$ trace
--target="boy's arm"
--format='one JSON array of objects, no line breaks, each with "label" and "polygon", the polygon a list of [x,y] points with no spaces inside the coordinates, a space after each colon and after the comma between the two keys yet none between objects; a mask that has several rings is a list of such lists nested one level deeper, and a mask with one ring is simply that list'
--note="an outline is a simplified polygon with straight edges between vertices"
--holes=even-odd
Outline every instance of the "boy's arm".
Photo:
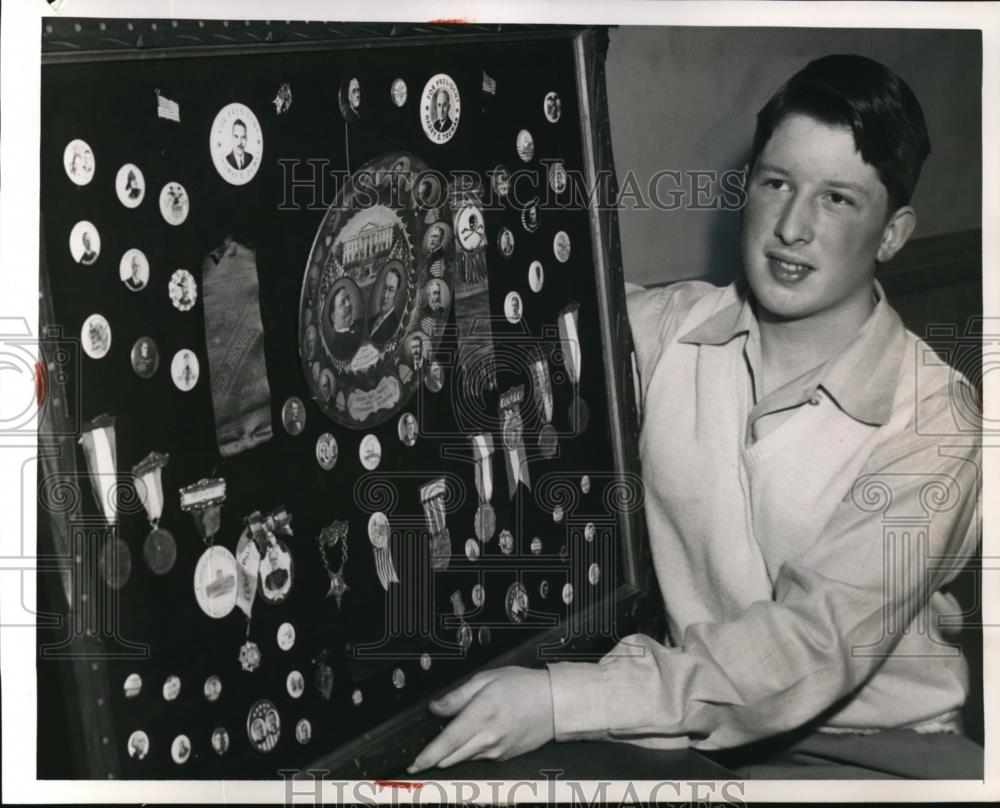
[{"label": "boy's arm", "polygon": [[[884,661],[933,593],[955,574],[955,560],[968,558],[978,542],[979,449],[973,438],[945,442],[970,445],[943,447],[941,438],[907,433],[887,442],[871,460],[814,545],[795,560],[784,563],[776,577],[773,600],[756,602],[739,618],[729,622],[689,625],[678,648],[667,648],[640,634],[625,639],[597,664],[559,663],[549,664],[556,740],[614,738],[666,748],[689,746],[712,749],[735,746],[803,725],[865,682]],[[883,540],[883,497],[890,497],[893,513],[930,515],[927,546],[917,540],[896,542],[890,554]],[[946,433],[953,430],[945,391],[933,398],[938,412],[926,431]],[[948,557],[949,565],[928,565],[928,559]]]}]

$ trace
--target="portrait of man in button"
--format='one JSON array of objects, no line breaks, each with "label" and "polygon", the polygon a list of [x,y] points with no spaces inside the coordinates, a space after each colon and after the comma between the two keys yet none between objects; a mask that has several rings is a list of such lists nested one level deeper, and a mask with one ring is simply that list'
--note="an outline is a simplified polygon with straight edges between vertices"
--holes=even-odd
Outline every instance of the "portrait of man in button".
[{"label": "portrait of man in button", "polygon": [[89,230],[83,230],[81,237],[83,249],[79,262],[85,265],[90,265],[94,263],[98,256],[98,252],[92,245],[92,236]]},{"label": "portrait of man in button", "polygon": [[450,114],[451,104],[451,96],[447,89],[442,87],[435,92],[433,105],[434,119],[432,126],[435,132],[442,133],[448,132],[454,124],[454,122]]},{"label": "portrait of man in button", "polygon": [[398,435],[400,440],[407,446],[413,446],[417,439],[418,431],[418,427],[416,419],[412,413],[406,412],[401,417],[398,424]]},{"label": "portrait of man in button", "polygon": [[426,338],[421,333],[413,333],[407,339],[407,344],[406,363],[413,371],[419,371],[424,366],[425,355],[424,342]]},{"label": "portrait of man in button", "polygon": [[350,359],[356,352],[360,344],[363,332],[358,321],[358,316],[361,312],[360,307],[361,295],[355,283],[343,277],[334,284],[328,305],[328,344],[331,352],[336,359],[344,361]]},{"label": "portrait of man in button", "polygon": [[296,725],[296,739],[301,744],[307,743],[311,737],[311,731],[310,726],[304,719]]},{"label": "portrait of man in button", "polygon": [[131,273],[125,278],[125,283],[128,288],[133,291],[138,291],[145,288],[148,278],[148,268],[144,266],[138,252],[133,252],[131,256],[129,269]]},{"label": "portrait of man in button", "polygon": [[378,312],[372,325],[369,337],[371,341],[375,346],[380,348],[395,335],[399,325],[398,307],[399,293],[402,282],[402,275],[396,264],[389,264],[383,271],[382,277],[376,287],[378,289],[377,298],[379,306]]},{"label": "portrait of man in button", "polygon": [[437,222],[429,228],[425,235],[423,245],[427,264],[430,274],[435,277],[440,277],[444,273],[448,247],[451,241],[451,229],[443,223]]},{"label": "portrait of man in button", "polygon": [[138,760],[143,760],[148,752],[148,741],[147,737],[144,733],[138,732],[132,735],[129,740],[129,755]]},{"label": "portrait of man in button", "polygon": [[427,304],[427,309],[435,319],[442,320],[446,317],[451,298],[450,291],[444,282],[436,278],[429,281],[425,288]]},{"label": "portrait of man in button", "polygon": [[228,164],[233,168],[238,170],[242,170],[250,165],[254,158],[253,154],[246,151],[247,135],[247,127],[245,123],[242,119],[237,118],[232,125],[232,148],[225,158]]},{"label": "portrait of man in button", "polygon": [[325,402],[330,400],[334,394],[336,387],[335,377],[330,369],[325,368],[320,372],[319,379],[319,384],[321,400]]},{"label": "portrait of man in button", "polygon": [[211,741],[213,750],[218,754],[223,754],[228,750],[229,742],[228,734],[221,727],[213,732]]},{"label": "portrait of man in button", "polygon": [[359,121],[361,116],[361,107],[362,99],[360,83],[357,77],[352,77],[342,83],[338,95],[338,103],[341,113],[345,120],[351,123],[355,123]]}]

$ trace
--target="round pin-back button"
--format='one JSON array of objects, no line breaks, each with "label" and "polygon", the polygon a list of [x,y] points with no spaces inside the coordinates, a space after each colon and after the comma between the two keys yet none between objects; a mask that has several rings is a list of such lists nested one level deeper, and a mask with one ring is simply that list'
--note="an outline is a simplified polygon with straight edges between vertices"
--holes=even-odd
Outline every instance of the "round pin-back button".
[{"label": "round pin-back button", "polygon": [[474,562],[478,560],[480,556],[480,548],[478,543],[475,539],[469,538],[465,544],[465,553],[469,562]]},{"label": "round pin-back button", "polygon": [[69,249],[75,262],[85,266],[91,266],[97,261],[101,248],[101,240],[99,232],[94,224],[85,220],[81,220],[74,225],[69,235]]},{"label": "round pin-back button", "polygon": [[63,160],[64,166],[67,176],[74,184],[81,186],[89,184],[93,178],[96,167],[96,163],[93,152],[88,143],[81,139],[73,139],[64,147]]},{"label": "round pin-back button", "polygon": [[592,563],[588,569],[588,580],[591,585],[597,585],[600,580],[600,566],[596,563]]},{"label": "round pin-back button", "polygon": [[295,436],[299,435],[303,431],[306,421],[306,413],[305,408],[302,402],[298,397],[292,396],[287,399],[282,408],[282,423],[286,431],[290,435]]},{"label": "round pin-back button", "polygon": [[483,586],[477,583],[472,587],[471,597],[473,605],[478,608],[483,606],[485,599],[485,590]]},{"label": "round pin-back button", "polygon": [[540,260],[533,260],[529,266],[528,277],[529,287],[532,292],[536,293],[540,292],[544,284],[544,268]]},{"label": "round pin-back button", "polygon": [[489,626],[481,626],[478,631],[478,641],[481,646],[485,647],[489,645],[491,641],[491,631]]},{"label": "round pin-back button", "polygon": [[400,668],[396,667],[392,673],[392,680],[393,686],[397,689],[403,689],[406,684],[406,677],[404,671]]},{"label": "round pin-back button", "polygon": [[527,129],[521,129],[516,138],[516,150],[519,157],[525,163],[530,162],[534,156],[535,146],[533,136]]},{"label": "round pin-back button", "polygon": [[147,733],[142,730],[135,730],[130,734],[127,744],[127,750],[130,758],[140,761],[146,757],[149,751],[150,743]]},{"label": "round pin-back button", "polygon": [[507,294],[504,304],[504,313],[508,322],[515,325],[521,321],[523,314],[523,300],[517,291],[512,291]]},{"label": "round pin-back button", "polygon": [[311,722],[307,719],[303,718],[296,723],[295,732],[295,736],[298,743],[302,745],[308,744],[310,742],[312,735],[312,731]]},{"label": "round pin-back button", "polygon": [[550,424],[545,424],[540,428],[538,440],[539,449],[543,457],[548,458],[554,457],[558,448],[558,437],[555,428]]},{"label": "round pin-back button", "polygon": [[280,603],[287,599],[294,582],[294,561],[286,543],[280,539],[268,544],[266,551],[262,554],[259,567],[260,592],[265,601],[274,604]]},{"label": "round pin-back button", "polygon": [[187,270],[182,268],[174,271],[171,276],[168,287],[170,299],[175,308],[183,312],[189,311],[194,305],[197,298],[197,285],[192,274]]},{"label": "round pin-back button", "polygon": [[101,359],[110,351],[112,337],[110,325],[105,317],[100,314],[91,314],[84,322],[81,328],[81,341],[85,354],[94,359]]},{"label": "round pin-back button", "polygon": [[143,172],[134,163],[126,163],[120,167],[116,175],[115,183],[116,193],[121,204],[127,208],[133,209],[139,206],[144,199],[146,186]]},{"label": "round pin-back button", "polygon": [[543,102],[543,109],[546,119],[551,123],[557,123],[561,116],[561,100],[559,95],[554,91],[549,91],[545,96]]},{"label": "round pin-back button", "polygon": [[177,699],[181,690],[181,681],[179,677],[175,675],[171,675],[166,678],[162,687],[162,694],[165,701],[173,701]]},{"label": "round pin-back button", "polygon": [[223,727],[218,727],[213,730],[211,737],[211,745],[216,754],[220,756],[224,755],[228,750],[230,742],[228,731]]},{"label": "round pin-back button", "polygon": [[228,615],[235,606],[237,593],[237,568],[235,559],[229,550],[222,546],[214,545],[205,550],[197,563],[194,574],[194,590],[197,603],[204,613],[213,619],[221,619]]},{"label": "round pin-back button", "polygon": [[418,426],[415,416],[409,412],[404,412],[400,417],[397,424],[397,433],[400,441],[406,446],[411,447],[415,445],[418,435]]},{"label": "round pin-back button", "polygon": [[339,450],[337,442],[334,436],[330,432],[325,432],[316,439],[315,453],[317,462],[322,469],[327,470],[331,469],[336,465],[339,454]]},{"label": "round pin-back button", "polygon": [[506,198],[509,191],[510,177],[510,173],[506,166],[502,164],[498,164],[491,173],[491,181],[493,189],[500,198]]},{"label": "round pin-back button", "polygon": [[553,510],[552,516],[555,523],[560,523],[563,521],[565,514],[564,509],[561,505],[557,505]]},{"label": "round pin-back button", "polygon": [[359,689],[355,689],[352,693],[352,702],[355,707],[359,707],[363,702],[363,692]]},{"label": "round pin-back button", "polygon": [[304,691],[304,678],[300,671],[294,670],[286,676],[286,688],[289,695],[293,698],[297,699],[301,697]]},{"label": "round pin-back button", "polygon": [[589,475],[582,475],[580,482],[580,486],[582,493],[587,494],[591,491],[591,481]]},{"label": "round pin-back button", "polygon": [[280,739],[281,729],[281,719],[274,702],[268,699],[259,699],[251,707],[248,713],[246,723],[247,735],[252,745],[258,752],[267,753],[274,749]]},{"label": "round pin-back button", "polygon": [[536,198],[530,201],[522,210],[521,215],[521,223],[526,232],[533,233],[538,230],[540,217],[539,206],[539,200]]},{"label": "round pin-back button", "polygon": [[165,184],[161,190],[159,197],[159,207],[162,216],[167,223],[174,226],[179,226],[186,220],[190,207],[190,201],[185,187],[178,182],[172,181]]},{"label": "round pin-back button", "polygon": [[119,263],[119,278],[129,291],[136,292],[140,291],[147,286],[150,272],[148,261],[144,253],[139,248],[131,248],[124,253]]},{"label": "round pin-back button", "polygon": [[359,456],[363,467],[367,470],[373,470],[377,468],[381,460],[382,452],[380,441],[374,434],[367,434],[362,440],[359,449]]},{"label": "round pin-back button", "polygon": [[422,670],[427,671],[431,669],[432,663],[432,659],[429,653],[423,653],[420,658],[419,663]]},{"label": "round pin-back button", "polygon": [[206,700],[212,703],[216,702],[221,697],[222,689],[222,682],[218,675],[212,674],[207,677],[203,685],[203,694]]},{"label": "round pin-back button", "polygon": [[496,526],[496,520],[495,511],[488,502],[484,502],[479,505],[475,518],[475,532],[478,539],[485,544],[490,541],[495,534]]},{"label": "round pin-back button", "polygon": [[127,699],[131,699],[135,698],[141,693],[142,687],[142,677],[137,673],[130,673],[127,677],[124,683],[123,688],[124,694]]},{"label": "round pin-back button", "polygon": [[171,377],[176,387],[180,390],[186,392],[191,390],[197,384],[200,373],[200,365],[197,357],[191,349],[184,348],[176,352],[171,362]]},{"label": "round pin-back button", "polygon": [[154,574],[165,575],[173,568],[177,555],[177,547],[173,535],[163,528],[156,528],[147,535],[143,544],[143,557],[147,566]]},{"label": "round pin-back button", "polygon": [[158,347],[152,337],[144,336],[137,339],[132,348],[130,358],[133,369],[137,376],[143,379],[150,379],[158,369],[160,360]]},{"label": "round pin-back button", "polygon": [[253,179],[261,165],[264,145],[262,129],[254,112],[244,104],[235,102],[226,105],[216,114],[210,132],[210,151],[213,163],[220,176],[227,182],[233,185],[241,186]]},{"label": "round pin-back button", "polygon": [[527,592],[522,583],[518,582],[514,582],[509,587],[506,593],[505,600],[505,608],[508,619],[512,622],[518,624],[523,622],[527,616],[529,605],[528,596]]},{"label": "round pin-back button", "polygon": [[102,577],[111,589],[118,590],[124,586],[130,577],[132,566],[131,552],[126,544],[122,539],[116,537],[105,542],[99,561],[99,569]]},{"label": "round pin-back button", "polygon": [[549,589],[549,584],[547,580],[542,580],[539,585],[539,593],[540,597],[544,599],[548,597]]},{"label": "round pin-back button", "polygon": [[426,136],[431,142],[439,145],[450,141],[457,131],[461,115],[461,100],[457,85],[451,77],[442,72],[431,77],[425,85],[421,96],[420,113],[421,125]]},{"label": "round pin-back button", "polygon": [[502,227],[499,232],[497,243],[500,254],[505,258],[509,258],[513,253],[515,246],[515,240],[512,231],[506,227]]},{"label": "round pin-back button", "polygon": [[542,551],[543,547],[542,541],[540,537],[536,536],[531,540],[530,549],[533,555],[540,555]]},{"label": "round pin-back button", "polygon": [[573,597],[573,587],[571,583],[566,583],[562,589],[562,598],[563,602],[567,605],[571,604]]},{"label": "round pin-back button", "polygon": [[390,96],[396,107],[401,107],[405,105],[408,95],[408,89],[405,81],[401,78],[397,78],[393,80],[390,89]]},{"label": "round pin-back button", "polygon": [[514,547],[514,538],[510,530],[504,529],[499,535],[499,547],[502,553],[509,556],[513,551]]},{"label": "round pin-back button", "polygon": [[569,259],[571,251],[571,243],[570,238],[565,231],[558,231],[553,238],[553,251],[556,258],[560,263],[566,263]]},{"label": "round pin-back button", "polygon": [[377,549],[382,549],[388,546],[390,533],[390,525],[387,516],[382,512],[375,512],[370,516],[368,524],[368,533],[369,539],[373,547]]},{"label": "round pin-back button", "polygon": [[560,194],[565,191],[568,184],[568,176],[563,161],[553,161],[548,168],[548,182],[550,187],[556,194]]},{"label": "round pin-back button", "polygon": [[459,645],[463,652],[468,651],[472,644],[473,640],[473,633],[471,627],[467,624],[463,623],[458,630],[457,635]]},{"label": "round pin-back button", "polygon": [[592,542],[596,536],[596,528],[593,522],[589,522],[585,525],[584,532],[584,537],[587,542]]},{"label": "round pin-back button", "polygon": [[296,632],[294,626],[288,622],[284,622],[278,628],[276,636],[277,646],[283,651],[289,651],[294,645],[296,637]]}]

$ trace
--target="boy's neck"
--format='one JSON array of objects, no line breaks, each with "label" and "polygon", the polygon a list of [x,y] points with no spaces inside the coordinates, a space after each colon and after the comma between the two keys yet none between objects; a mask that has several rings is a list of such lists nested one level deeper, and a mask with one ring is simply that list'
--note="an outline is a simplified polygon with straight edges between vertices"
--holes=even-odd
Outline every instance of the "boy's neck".
[{"label": "boy's neck", "polygon": [[858,302],[824,312],[817,316],[793,320],[775,318],[761,308],[757,308],[763,378],[763,395],[767,395],[792,380],[826,362],[843,351],[855,337],[874,309],[877,299],[873,291]]}]

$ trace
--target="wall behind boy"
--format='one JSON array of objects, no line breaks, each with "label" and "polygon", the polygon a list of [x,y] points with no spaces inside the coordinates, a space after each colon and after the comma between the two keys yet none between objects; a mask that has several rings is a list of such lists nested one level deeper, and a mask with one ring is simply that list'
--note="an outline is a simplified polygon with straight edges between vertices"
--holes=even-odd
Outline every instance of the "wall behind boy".
[{"label": "wall behind boy", "polygon": [[[786,78],[815,57],[836,52],[861,54],[885,63],[909,84],[922,104],[933,144],[913,201],[919,215],[915,238],[981,228],[981,37],[979,31],[941,30],[679,28],[623,27],[611,30],[607,76],[615,165],[621,185],[631,170],[646,200],[651,177],[660,170],[721,172],[742,167],[747,159],[757,111]],[[645,285],[698,277],[724,284],[740,272],[740,212],[692,207],[696,199],[688,192],[679,210],[638,209],[638,200],[625,199],[620,214],[625,279]],[[691,190],[667,177],[659,185],[661,199],[668,201],[673,190]]]}]

